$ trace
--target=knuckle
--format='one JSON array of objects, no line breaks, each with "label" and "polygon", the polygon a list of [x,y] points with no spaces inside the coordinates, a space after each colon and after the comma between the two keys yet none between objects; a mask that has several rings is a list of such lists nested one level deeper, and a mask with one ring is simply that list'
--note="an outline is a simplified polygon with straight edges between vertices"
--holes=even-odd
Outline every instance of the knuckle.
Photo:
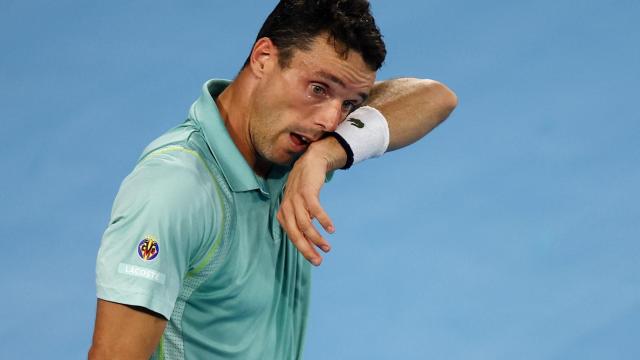
[{"label": "knuckle", "polygon": [[305,198],[304,194],[296,194],[295,198],[294,200],[299,203],[300,202],[305,202]]},{"label": "knuckle", "polygon": [[314,236],[318,233],[317,232],[315,228],[311,223],[310,221],[306,221],[306,222],[302,224],[298,224],[299,227],[302,232],[308,237]]},{"label": "knuckle", "polygon": [[303,223],[305,224],[300,224],[298,225],[301,230],[306,234],[304,235],[310,235],[314,230],[312,226],[308,223]]},{"label": "knuckle", "polygon": [[312,203],[317,203],[317,196],[315,193],[315,192],[309,190],[303,193],[302,196],[307,202]]},{"label": "knuckle", "polygon": [[291,206],[291,201],[283,201],[281,204],[279,211],[282,212],[288,211],[288,210]]},{"label": "knuckle", "polygon": [[310,201],[308,202],[309,208],[318,213],[322,213],[324,212],[322,207],[319,202],[320,201]]},{"label": "knuckle", "polygon": [[313,243],[317,243],[319,236],[317,234],[313,233],[310,232],[309,234],[305,234],[307,239]]},{"label": "knuckle", "polygon": [[311,227],[311,219],[307,216],[300,216],[296,219],[299,227],[304,230],[309,229],[307,228]]}]

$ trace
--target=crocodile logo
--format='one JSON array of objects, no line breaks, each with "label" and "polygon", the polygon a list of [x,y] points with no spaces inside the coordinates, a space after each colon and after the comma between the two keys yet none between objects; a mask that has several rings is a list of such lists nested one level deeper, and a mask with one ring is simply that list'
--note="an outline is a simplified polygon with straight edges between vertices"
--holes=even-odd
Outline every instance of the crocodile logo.
[{"label": "crocodile logo", "polygon": [[365,124],[359,119],[355,118],[350,118],[346,120],[352,123],[350,124],[358,128],[364,128]]}]

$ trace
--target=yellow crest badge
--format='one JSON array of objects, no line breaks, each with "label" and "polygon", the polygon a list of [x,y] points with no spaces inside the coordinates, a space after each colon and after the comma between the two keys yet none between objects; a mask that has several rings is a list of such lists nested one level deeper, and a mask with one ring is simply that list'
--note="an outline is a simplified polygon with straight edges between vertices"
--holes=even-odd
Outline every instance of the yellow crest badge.
[{"label": "yellow crest badge", "polygon": [[160,250],[159,244],[152,236],[148,236],[141,240],[138,246],[137,251],[140,258],[145,261],[151,261],[155,259],[158,255]]}]

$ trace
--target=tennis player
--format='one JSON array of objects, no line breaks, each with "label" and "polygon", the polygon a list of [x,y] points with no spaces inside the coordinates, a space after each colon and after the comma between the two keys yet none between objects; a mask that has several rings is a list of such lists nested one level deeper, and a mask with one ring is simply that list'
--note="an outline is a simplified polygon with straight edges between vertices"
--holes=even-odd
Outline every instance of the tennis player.
[{"label": "tennis player", "polygon": [[365,0],[280,0],[263,25],[244,65],[234,81],[210,80],[203,84],[201,95],[190,108],[186,121],[150,143],[120,187],[97,257],[97,316],[89,359],[301,359],[309,301],[311,266],[321,264],[321,254],[330,251],[330,244],[313,225],[314,218],[330,233],[336,229],[319,202],[319,192],[332,171],[349,167],[415,142],[444,120],[457,104],[456,96],[440,82],[408,78],[376,82],[376,73],[386,57],[385,45]]}]

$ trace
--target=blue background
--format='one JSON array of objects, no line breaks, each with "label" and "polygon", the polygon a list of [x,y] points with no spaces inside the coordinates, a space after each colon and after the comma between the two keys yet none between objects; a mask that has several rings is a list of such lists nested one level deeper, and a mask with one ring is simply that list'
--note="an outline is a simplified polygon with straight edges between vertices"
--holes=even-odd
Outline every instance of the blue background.
[{"label": "blue background", "polygon": [[[640,3],[636,1],[374,1],[372,5],[390,52],[379,78],[410,76],[439,79],[458,93],[459,107],[449,119],[419,143],[340,174],[323,192],[322,199],[338,230],[330,239],[334,248],[314,274],[313,299],[305,355],[309,359],[640,359],[640,189],[640,117],[637,104],[640,78]],[[112,1],[106,2],[1,0],[0,11],[0,142],[3,146],[0,195],[0,358],[83,358],[90,344],[95,309],[94,260],[119,185],[148,141],[184,119],[204,80],[214,77],[233,78],[248,53],[259,27],[275,1]]]}]

